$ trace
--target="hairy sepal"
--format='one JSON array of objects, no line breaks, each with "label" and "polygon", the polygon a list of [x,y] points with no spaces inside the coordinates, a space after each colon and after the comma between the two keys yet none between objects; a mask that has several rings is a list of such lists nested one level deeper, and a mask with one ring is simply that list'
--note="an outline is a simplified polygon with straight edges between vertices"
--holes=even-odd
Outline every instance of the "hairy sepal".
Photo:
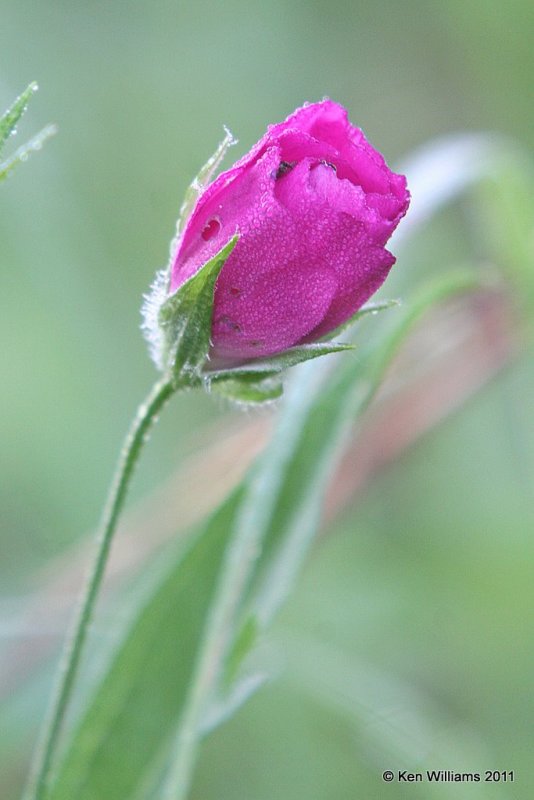
[{"label": "hairy sepal", "polygon": [[210,181],[220,165],[229,147],[237,143],[229,130],[225,128],[225,136],[214,153],[197,174],[189,186],[184,196],[176,226],[176,232],[170,246],[170,257],[167,266],[158,271],[148,293],[144,296],[144,300],[141,312],[143,317],[142,330],[149,347],[151,357],[158,368],[163,371],[167,366],[167,355],[165,336],[160,326],[160,312],[168,298],[171,272],[182,233],[200,195]]},{"label": "hairy sepal", "polygon": [[187,190],[180,211],[179,218],[177,224],[177,237],[180,236],[193,210],[200,195],[209,183],[223,160],[229,148],[237,143],[230,131],[225,127],[225,137],[219,144],[216,150],[192,181]]},{"label": "hairy sepal", "polygon": [[215,284],[221,270],[234,248],[238,240],[237,234],[211,259],[207,262],[173,294],[164,301],[159,310],[158,323],[161,334],[162,360],[165,371],[169,372],[180,385],[194,386],[200,382],[202,369],[207,362],[210,344]]},{"label": "hairy sepal", "polygon": [[309,360],[322,356],[354,349],[352,344],[321,342],[296,346],[270,357],[250,361],[243,364],[222,369],[205,372],[204,379],[208,389],[216,392],[227,398],[243,404],[260,404],[278,399],[283,393],[281,373],[287,369]]},{"label": "hairy sepal", "polygon": [[252,373],[247,375],[239,375],[235,377],[223,377],[215,378],[206,383],[208,390],[216,393],[231,401],[241,405],[259,405],[275,401],[283,395],[283,384],[277,373]]}]

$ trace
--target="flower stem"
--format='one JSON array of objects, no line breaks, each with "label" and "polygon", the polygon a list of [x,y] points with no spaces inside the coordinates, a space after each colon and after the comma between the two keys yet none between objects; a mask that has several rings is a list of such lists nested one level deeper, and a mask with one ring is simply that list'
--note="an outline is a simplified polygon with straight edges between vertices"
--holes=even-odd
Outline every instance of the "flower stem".
[{"label": "flower stem", "polygon": [[123,446],[104,509],[94,558],[73,624],[65,643],[55,687],[36,752],[28,789],[25,795],[26,800],[45,800],[49,787],[50,773],[66,713],[73,690],[89,625],[104,574],[112,540],[133,473],[148,432],[155,421],[159,412],[178,387],[167,377],[156,383],[144,402],[139,407]]}]

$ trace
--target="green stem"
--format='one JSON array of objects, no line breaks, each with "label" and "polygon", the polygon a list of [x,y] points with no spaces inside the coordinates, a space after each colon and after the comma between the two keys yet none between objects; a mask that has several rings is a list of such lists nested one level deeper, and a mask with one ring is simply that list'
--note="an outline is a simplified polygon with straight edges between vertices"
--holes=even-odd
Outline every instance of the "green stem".
[{"label": "green stem", "polygon": [[257,470],[247,484],[247,494],[238,514],[235,529],[225,554],[215,595],[208,614],[203,640],[174,741],[171,746],[168,775],[161,794],[162,800],[187,800],[198,751],[200,725],[207,701],[219,679],[237,610],[268,527],[284,480],[284,470],[296,446],[306,420],[309,407],[314,398],[313,388],[317,381],[318,373],[309,371],[299,384],[298,389],[289,395],[288,407],[269,446],[270,457],[264,467]]},{"label": "green stem", "polygon": [[51,768],[57,748],[62,726],[75,683],[90,621],[104,574],[112,540],[134,470],[147,435],[159,412],[178,387],[166,378],[157,382],[144,402],[140,405],[124,443],[103,514],[95,555],[73,624],[71,631],[66,640],[55,687],[36,753],[29,787],[25,796],[27,800],[44,800],[48,790]]}]

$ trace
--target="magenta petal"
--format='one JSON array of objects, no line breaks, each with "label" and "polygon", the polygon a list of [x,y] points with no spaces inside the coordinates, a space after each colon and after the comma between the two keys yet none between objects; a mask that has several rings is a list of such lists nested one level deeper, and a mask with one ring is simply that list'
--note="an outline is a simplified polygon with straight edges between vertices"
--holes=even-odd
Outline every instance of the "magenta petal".
[{"label": "magenta petal", "polygon": [[286,263],[283,274],[276,268],[264,273],[255,282],[250,282],[241,290],[231,285],[221,276],[215,295],[215,312],[212,331],[213,349],[218,357],[245,359],[270,355],[284,350],[300,341],[315,327],[320,324],[335,295],[337,285],[336,276],[321,263],[309,264],[304,280],[300,261]]},{"label": "magenta petal", "polygon": [[379,248],[365,248],[360,241],[360,250],[366,253],[366,263],[360,262],[358,276],[353,277],[346,273],[345,280],[340,281],[339,290],[319,325],[308,334],[303,341],[312,342],[323,336],[349,320],[380,287],[387,277],[390,269],[395,262],[394,256],[386,250]]}]

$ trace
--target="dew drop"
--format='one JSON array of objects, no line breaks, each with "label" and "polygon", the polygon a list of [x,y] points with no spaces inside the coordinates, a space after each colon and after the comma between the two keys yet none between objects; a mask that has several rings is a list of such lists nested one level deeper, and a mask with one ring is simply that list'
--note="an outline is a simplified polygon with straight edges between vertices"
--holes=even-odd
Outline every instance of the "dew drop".
[{"label": "dew drop", "polygon": [[214,217],[207,222],[202,230],[201,235],[204,241],[209,241],[218,234],[221,228],[221,223],[218,218]]}]

